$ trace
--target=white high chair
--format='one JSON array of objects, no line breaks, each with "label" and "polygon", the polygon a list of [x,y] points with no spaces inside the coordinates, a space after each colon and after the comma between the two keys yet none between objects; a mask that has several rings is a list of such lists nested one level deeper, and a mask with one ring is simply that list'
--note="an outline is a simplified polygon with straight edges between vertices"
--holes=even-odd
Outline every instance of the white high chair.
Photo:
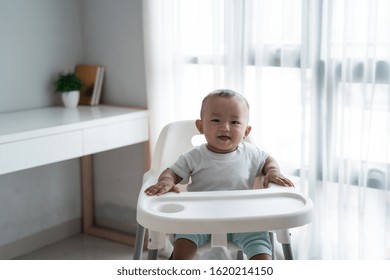
[{"label": "white high chair", "polygon": [[[164,127],[159,136],[154,153],[150,170],[143,176],[143,184],[139,194],[137,209],[137,219],[138,225],[135,248],[133,259],[141,259],[144,243],[145,229],[148,229],[148,259],[156,259],[158,250],[164,247],[167,234],[190,233],[207,233],[212,234],[210,247],[229,247],[226,237],[227,233],[234,232],[275,231],[278,240],[282,245],[285,259],[293,259],[290,243],[290,237],[289,228],[301,226],[308,223],[312,220],[313,204],[310,199],[300,194],[295,188],[281,187],[270,183],[270,188],[238,191],[193,192],[167,193],[161,196],[147,196],[143,191],[148,187],[156,183],[161,172],[169,166],[184,152],[193,147],[192,141],[194,136],[199,134],[195,125],[195,120],[170,123]],[[238,251],[238,258],[243,259],[242,252]]]}]

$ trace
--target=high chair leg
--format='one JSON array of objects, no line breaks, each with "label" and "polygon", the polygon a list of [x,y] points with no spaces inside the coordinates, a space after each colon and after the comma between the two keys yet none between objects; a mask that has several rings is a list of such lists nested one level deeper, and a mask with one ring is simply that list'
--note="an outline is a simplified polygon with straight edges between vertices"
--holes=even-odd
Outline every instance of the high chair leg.
[{"label": "high chair leg", "polygon": [[136,236],[135,247],[134,251],[133,260],[140,260],[142,259],[142,255],[144,243],[145,229],[145,228],[140,225],[138,225],[137,228]]},{"label": "high chair leg", "polygon": [[276,260],[275,247],[275,241],[274,234],[273,232],[269,232],[269,235],[272,248],[272,260]]},{"label": "high chair leg", "polygon": [[284,229],[286,230],[277,230],[276,232],[278,241],[282,244],[282,247],[285,260],[293,260],[293,256],[291,246],[291,235],[289,231],[290,230]]},{"label": "high chair leg", "polygon": [[290,243],[286,244],[282,244],[282,247],[285,260],[291,260],[295,259],[293,257],[291,246],[291,244]]},{"label": "high chair leg", "polygon": [[237,260],[243,260],[244,258],[243,251],[242,250],[238,250],[237,253]]},{"label": "high chair leg", "polygon": [[149,249],[148,252],[148,260],[156,260],[157,258],[158,253],[158,249]]}]

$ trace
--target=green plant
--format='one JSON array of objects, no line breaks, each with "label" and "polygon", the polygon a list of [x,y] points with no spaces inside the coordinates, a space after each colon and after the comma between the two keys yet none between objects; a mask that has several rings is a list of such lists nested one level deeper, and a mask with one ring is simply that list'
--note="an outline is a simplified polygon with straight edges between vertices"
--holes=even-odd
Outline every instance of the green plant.
[{"label": "green plant", "polygon": [[58,78],[55,83],[55,91],[59,93],[67,92],[72,91],[78,91],[82,89],[83,85],[80,79],[73,73],[68,73],[66,74],[60,74]]}]

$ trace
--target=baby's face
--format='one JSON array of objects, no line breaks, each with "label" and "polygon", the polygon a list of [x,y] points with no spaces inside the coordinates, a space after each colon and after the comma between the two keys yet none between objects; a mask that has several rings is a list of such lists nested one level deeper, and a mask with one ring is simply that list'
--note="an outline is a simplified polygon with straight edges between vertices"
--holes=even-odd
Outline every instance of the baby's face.
[{"label": "baby's face", "polygon": [[249,111],[244,101],[235,97],[219,97],[213,96],[208,99],[204,105],[202,119],[197,121],[197,125],[200,132],[204,134],[207,141],[207,147],[212,151],[219,153],[226,153],[234,151],[243,139],[245,137],[249,134],[251,128],[247,126]]}]

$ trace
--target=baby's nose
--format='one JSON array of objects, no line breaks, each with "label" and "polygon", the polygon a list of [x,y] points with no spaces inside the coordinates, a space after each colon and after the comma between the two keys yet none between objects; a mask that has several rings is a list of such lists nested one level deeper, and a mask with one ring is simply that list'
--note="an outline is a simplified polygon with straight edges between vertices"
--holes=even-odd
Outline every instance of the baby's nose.
[{"label": "baby's nose", "polygon": [[229,123],[225,122],[226,123],[221,123],[220,129],[224,131],[226,131],[230,130],[230,127]]}]

